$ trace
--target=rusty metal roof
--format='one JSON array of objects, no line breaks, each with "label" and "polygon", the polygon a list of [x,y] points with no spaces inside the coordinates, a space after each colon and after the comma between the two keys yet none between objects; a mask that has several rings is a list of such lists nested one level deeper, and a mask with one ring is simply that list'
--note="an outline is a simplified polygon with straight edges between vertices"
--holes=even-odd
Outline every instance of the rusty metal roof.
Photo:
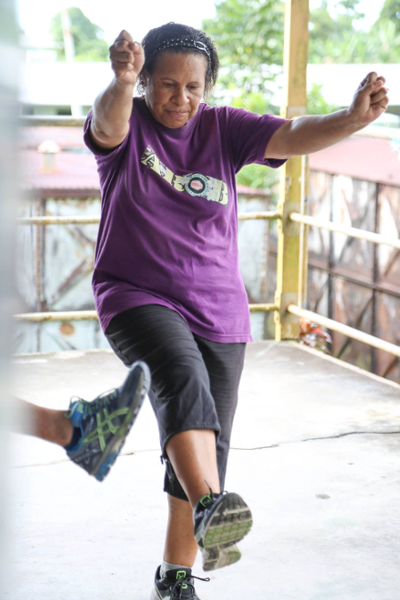
[{"label": "rusty metal roof", "polygon": [[310,155],[310,169],[338,175],[346,175],[360,180],[381,183],[393,186],[400,187],[400,151],[395,149],[391,140],[385,139],[353,136],[341,142],[314,154]]},{"label": "rusty metal roof", "polygon": [[[36,128],[24,128],[20,134],[21,153],[24,181],[23,188],[35,197],[80,198],[99,196],[99,182],[94,158],[84,146],[81,127],[38,127]],[[399,151],[394,149],[393,142],[387,139],[360,137],[354,136],[310,156],[310,166],[312,170],[345,175],[361,180],[377,182],[394,186],[400,186],[400,168]],[[43,140],[55,140],[62,150],[57,156],[57,171],[45,174],[42,169],[42,156],[36,149]],[[265,196],[267,192],[239,185],[238,192],[243,195]]]},{"label": "rusty metal roof", "polygon": [[[82,140],[82,132],[80,128],[60,127],[39,127],[32,128],[25,134],[21,136],[21,142],[22,148],[20,154],[23,177],[23,190],[29,193],[31,197],[42,198],[52,197],[61,198],[75,198],[98,197],[100,193],[98,176],[94,157],[85,147]],[[63,151],[59,152],[56,157],[56,170],[52,172],[45,172],[42,167],[42,155],[37,150],[38,145],[45,140],[56,141]],[[269,197],[268,192],[250,187],[238,185],[238,193],[245,196]]]},{"label": "rusty metal roof", "polygon": [[22,150],[20,154],[24,182],[22,188],[32,196],[38,198],[47,198],[51,197],[62,198],[77,198],[98,197],[100,193],[98,176],[94,157],[90,153],[66,152],[59,152],[56,157],[56,170],[52,172],[44,172],[42,168],[42,155],[36,150]]}]

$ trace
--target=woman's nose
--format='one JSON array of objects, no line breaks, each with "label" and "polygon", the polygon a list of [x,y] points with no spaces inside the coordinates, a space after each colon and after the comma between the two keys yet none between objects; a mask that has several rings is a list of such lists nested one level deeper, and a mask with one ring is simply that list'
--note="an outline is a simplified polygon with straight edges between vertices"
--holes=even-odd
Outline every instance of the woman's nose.
[{"label": "woman's nose", "polygon": [[187,104],[188,100],[188,99],[185,87],[180,87],[175,90],[174,99],[176,103],[180,106]]}]

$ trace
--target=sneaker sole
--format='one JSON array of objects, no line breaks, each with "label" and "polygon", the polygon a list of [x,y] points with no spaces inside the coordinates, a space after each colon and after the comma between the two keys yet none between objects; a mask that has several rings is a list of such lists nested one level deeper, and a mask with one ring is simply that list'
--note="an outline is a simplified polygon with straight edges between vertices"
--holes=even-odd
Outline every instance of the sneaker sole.
[{"label": "sneaker sole", "polygon": [[203,558],[203,570],[207,572],[225,567],[235,563],[239,561],[241,557],[241,552],[236,544],[225,544],[202,550]]},{"label": "sneaker sole", "polygon": [[162,597],[158,592],[156,588],[153,588],[153,589],[150,596],[150,600],[162,600]]},{"label": "sneaker sole", "polygon": [[232,544],[241,540],[250,531],[252,524],[252,515],[250,509],[244,501],[238,494],[232,493],[228,493],[220,497],[211,516],[208,521],[195,535],[196,541],[202,540],[203,547],[208,549],[227,544]]},{"label": "sneaker sole", "polygon": [[132,381],[137,377],[137,369],[141,369],[141,373],[138,379],[137,386],[131,405],[125,419],[109,442],[95,465],[92,469],[90,474],[94,476],[98,481],[102,481],[106,476],[121,451],[127,436],[136,418],[145,398],[150,388],[151,380],[151,376],[149,368],[147,364],[141,361],[137,361],[132,367],[125,381],[122,389],[122,393],[132,385]]}]

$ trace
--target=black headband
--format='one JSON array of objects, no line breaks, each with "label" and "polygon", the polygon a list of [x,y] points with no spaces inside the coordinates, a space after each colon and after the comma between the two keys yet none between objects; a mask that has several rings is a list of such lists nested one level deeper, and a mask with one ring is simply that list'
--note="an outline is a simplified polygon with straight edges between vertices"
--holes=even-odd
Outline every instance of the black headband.
[{"label": "black headband", "polygon": [[163,41],[157,48],[157,52],[165,49],[177,47],[192,47],[197,49],[205,53],[210,59],[210,53],[209,49],[205,43],[198,41],[193,38],[173,38]]}]

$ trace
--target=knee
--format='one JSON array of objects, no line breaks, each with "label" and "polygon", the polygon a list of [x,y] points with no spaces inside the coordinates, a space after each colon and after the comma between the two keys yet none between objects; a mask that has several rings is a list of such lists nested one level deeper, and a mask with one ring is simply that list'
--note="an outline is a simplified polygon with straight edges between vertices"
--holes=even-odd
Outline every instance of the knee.
[{"label": "knee", "polygon": [[210,395],[210,383],[207,371],[200,365],[187,364],[184,362],[174,362],[165,368],[162,378],[159,382],[156,382],[158,394],[160,398],[179,397],[197,397],[204,394]]}]

